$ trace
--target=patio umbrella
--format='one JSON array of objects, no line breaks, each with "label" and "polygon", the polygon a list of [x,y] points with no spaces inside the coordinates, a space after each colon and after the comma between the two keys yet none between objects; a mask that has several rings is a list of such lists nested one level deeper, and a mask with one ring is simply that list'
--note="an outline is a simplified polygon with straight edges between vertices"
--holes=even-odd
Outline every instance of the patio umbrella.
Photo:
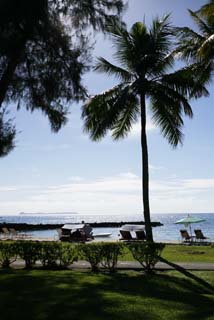
[{"label": "patio umbrella", "polygon": [[188,214],[186,217],[179,220],[174,223],[177,224],[182,224],[186,227],[189,227],[190,229],[190,233],[192,236],[191,224],[194,223],[198,223],[206,221],[205,219],[191,216]]}]

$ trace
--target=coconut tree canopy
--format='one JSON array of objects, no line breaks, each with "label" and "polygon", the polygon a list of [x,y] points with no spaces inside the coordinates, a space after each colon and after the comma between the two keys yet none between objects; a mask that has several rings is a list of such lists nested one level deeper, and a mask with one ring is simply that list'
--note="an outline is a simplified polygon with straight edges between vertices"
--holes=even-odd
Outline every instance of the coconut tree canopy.
[{"label": "coconut tree canopy", "polygon": [[149,199],[149,191],[148,154],[146,132],[146,109],[149,108],[154,122],[160,129],[163,135],[169,142],[174,147],[181,143],[183,138],[182,130],[183,124],[183,116],[192,117],[193,113],[188,99],[191,94],[196,98],[209,93],[200,83],[196,83],[194,75],[186,69],[173,71],[174,58],[171,54],[174,32],[167,14],[161,19],[157,18],[153,20],[151,27],[149,28],[142,22],[135,23],[129,32],[124,24],[109,26],[108,31],[112,40],[115,50],[114,57],[117,63],[116,65],[103,58],[99,58],[95,70],[106,74],[115,76],[118,80],[118,84],[112,88],[102,93],[91,97],[83,107],[82,116],[84,120],[84,128],[90,135],[93,140],[98,140],[105,136],[110,130],[114,139],[123,138],[128,135],[134,123],[140,119],[141,125],[141,134],[143,177],[142,186],[145,224],[147,236],[147,240],[152,241],[152,235],[150,218]]}]

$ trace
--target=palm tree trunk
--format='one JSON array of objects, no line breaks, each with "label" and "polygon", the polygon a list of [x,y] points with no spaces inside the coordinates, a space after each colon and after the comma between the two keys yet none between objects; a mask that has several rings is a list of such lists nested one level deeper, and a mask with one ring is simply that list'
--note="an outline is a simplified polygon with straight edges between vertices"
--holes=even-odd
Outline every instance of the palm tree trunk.
[{"label": "palm tree trunk", "polygon": [[150,216],[149,195],[149,176],[148,155],[147,139],[146,132],[146,112],[145,95],[141,94],[141,137],[142,159],[142,189],[143,203],[144,217],[145,223],[146,237],[147,241],[153,242],[153,238],[151,222]]}]

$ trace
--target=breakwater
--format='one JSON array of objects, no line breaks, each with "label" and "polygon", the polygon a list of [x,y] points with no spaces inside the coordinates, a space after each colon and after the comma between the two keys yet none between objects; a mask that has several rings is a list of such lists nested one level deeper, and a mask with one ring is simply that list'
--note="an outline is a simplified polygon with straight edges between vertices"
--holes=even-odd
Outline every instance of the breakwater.
[{"label": "breakwater", "polygon": [[[19,223],[7,223],[3,222],[5,223],[0,223],[0,229],[5,227],[8,228],[14,228],[18,231],[29,231],[46,230],[50,230],[59,229],[65,224],[39,224]],[[114,228],[123,226],[125,224],[144,225],[146,225],[144,221],[135,222],[137,221],[129,221],[125,222],[121,221],[122,222],[94,222],[90,223],[91,227],[95,228],[112,227]],[[152,227],[164,226],[163,225],[163,224],[159,222],[152,222]],[[74,224],[81,224],[81,222],[77,223],[71,223]]]}]

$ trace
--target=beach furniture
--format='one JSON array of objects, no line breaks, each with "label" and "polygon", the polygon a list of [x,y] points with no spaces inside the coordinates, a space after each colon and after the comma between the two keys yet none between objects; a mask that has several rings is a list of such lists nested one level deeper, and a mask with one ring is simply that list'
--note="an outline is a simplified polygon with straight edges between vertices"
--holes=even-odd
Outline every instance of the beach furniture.
[{"label": "beach furniture", "polygon": [[145,241],[146,239],[146,235],[144,230],[137,230],[135,231],[136,235],[136,238],[137,240],[141,240]]},{"label": "beach furniture", "polygon": [[57,230],[57,234],[54,235],[54,240],[56,241],[60,241],[60,240],[62,233],[61,229],[57,229],[56,232]]},{"label": "beach furniture", "polygon": [[[197,217],[191,216],[189,213],[187,216],[183,218],[176,221],[175,224],[183,224],[185,228],[188,228],[189,226],[189,229],[191,237],[192,237],[192,229],[191,225],[196,223],[200,223],[206,221],[204,218]],[[192,239],[186,239],[186,241],[193,241],[193,237]]]},{"label": "beach furniture", "polygon": [[[145,227],[144,225],[138,225],[126,224],[124,225],[123,225],[120,231],[120,233],[122,236],[123,237],[119,240],[146,240]],[[136,235],[136,237],[132,237],[131,231],[132,233],[133,231]]]},{"label": "beach furniture", "polygon": [[120,233],[122,237],[120,240],[124,240],[129,241],[130,240],[134,240],[132,236],[130,231],[124,230],[120,230]]},{"label": "beach furniture", "polygon": [[22,240],[26,239],[31,238],[31,235],[27,235],[26,233],[22,233],[16,232],[18,231],[14,228],[9,228],[9,231],[12,239],[18,240]]},{"label": "beach furniture", "polygon": [[61,241],[78,242],[83,242],[93,240],[92,229],[89,224],[65,224],[61,229],[62,233],[60,239]]},{"label": "beach furniture", "polygon": [[180,232],[183,242],[185,242],[189,243],[194,242],[192,241],[196,238],[194,236],[190,236],[187,230],[183,229],[184,230],[180,230]]},{"label": "beach furniture", "polygon": [[77,231],[76,229],[73,233],[72,231],[71,234],[70,241],[73,242],[84,242],[89,241],[89,239],[86,234],[84,230],[77,229]]},{"label": "beach furniture", "polygon": [[7,229],[9,228],[3,227],[2,226],[2,231],[3,235],[2,233],[2,239],[7,240],[7,239],[11,239],[11,234],[9,230]]},{"label": "beach furniture", "polygon": [[88,224],[83,223],[83,228],[82,228],[87,238],[89,238],[93,239],[93,231],[92,227]]},{"label": "beach furniture", "polygon": [[201,229],[196,229],[194,230],[195,234],[195,239],[198,240],[199,240],[199,242],[209,239],[208,237],[204,236],[203,231],[202,233]]},{"label": "beach furniture", "polygon": [[4,232],[3,231],[1,227],[0,230],[0,240],[4,240],[5,236]]},{"label": "beach furniture", "polygon": [[64,242],[69,241],[70,241],[71,235],[71,230],[69,229],[63,228],[59,230],[57,230],[59,236],[59,240]]}]

